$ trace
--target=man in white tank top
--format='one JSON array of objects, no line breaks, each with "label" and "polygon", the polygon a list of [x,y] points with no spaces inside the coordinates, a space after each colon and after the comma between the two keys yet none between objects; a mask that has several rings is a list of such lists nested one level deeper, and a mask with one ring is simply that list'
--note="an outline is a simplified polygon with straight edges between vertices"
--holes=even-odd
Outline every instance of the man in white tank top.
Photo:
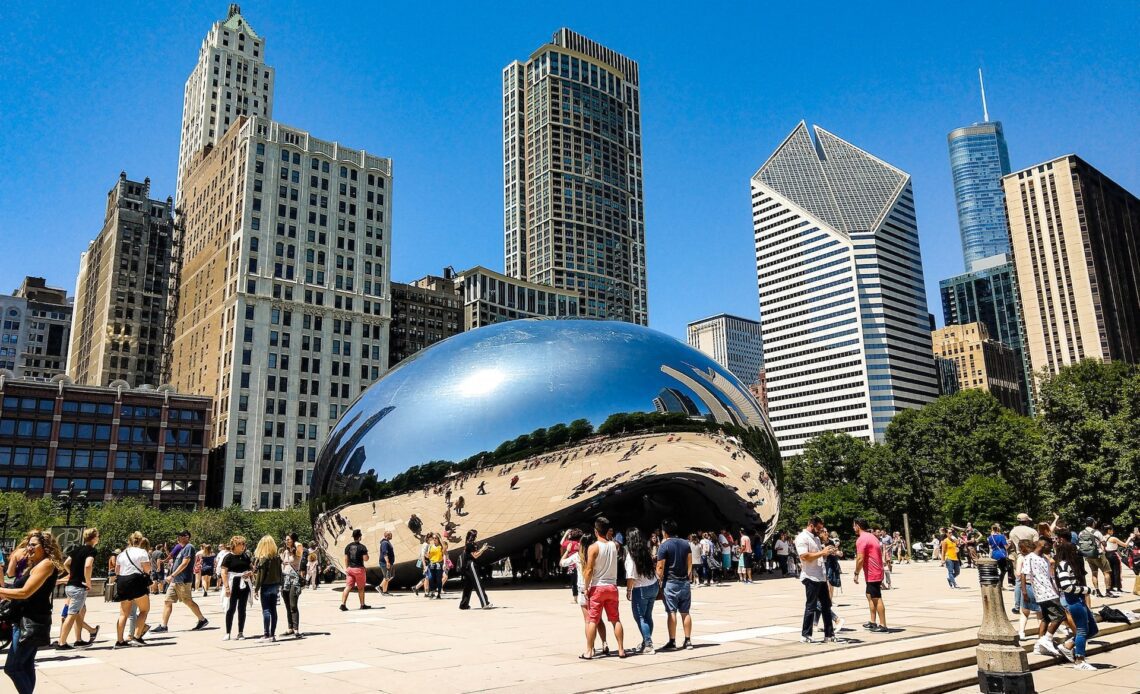
[{"label": "man in white tank top", "polygon": [[607,620],[611,622],[617,644],[619,658],[626,658],[623,642],[623,628],[620,621],[617,586],[618,546],[609,536],[611,530],[609,520],[600,516],[595,522],[595,532],[597,541],[589,546],[582,584],[586,586],[588,617],[586,632],[587,651],[579,658],[590,659],[594,657],[593,642],[604,610]]}]

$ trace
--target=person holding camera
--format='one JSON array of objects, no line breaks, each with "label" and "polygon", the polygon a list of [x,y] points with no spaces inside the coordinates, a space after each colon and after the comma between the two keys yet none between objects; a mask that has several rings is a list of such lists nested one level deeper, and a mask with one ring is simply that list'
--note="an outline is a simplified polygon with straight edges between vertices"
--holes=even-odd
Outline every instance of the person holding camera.
[{"label": "person holding camera", "polygon": [[794,540],[795,551],[800,559],[801,569],[800,579],[805,588],[805,606],[800,643],[812,643],[812,631],[817,612],[822,619],[824,627],[824,642],[835,643],[831,598],[828,591],[824,563],[827,558],[838,551],[836,547],[831,545],[823,547],[818,537],[819,532],[824,529],[823,520],[818,516],[812,516],[805,528]]},{"label": "person holding camera", "polygon": [[472,529],[467,532],[464,549],[460,558],[460,567],[463,590],[459,609],[464,610],[470,609],[470,600],[472,591],[476,592],[482,608],[487,609],[493,607],[480,582],[476,560],[493,547],[487,543],[476,547],[477,530]]}]

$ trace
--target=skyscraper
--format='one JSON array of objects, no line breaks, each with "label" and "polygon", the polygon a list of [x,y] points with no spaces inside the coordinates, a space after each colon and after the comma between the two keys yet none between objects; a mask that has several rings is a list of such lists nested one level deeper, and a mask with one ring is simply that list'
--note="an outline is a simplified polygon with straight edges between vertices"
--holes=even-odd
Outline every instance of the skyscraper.
[{"label": "skyscraper", "polygon": [[67,372],[78,384],[104,386],[116,380],[124,380],[132,387],[162,384],[161,367],[165,342],[164,333],[170,289],[173,235],[173,203],[169,197],[164,200],[150,199],[150,178],[141,182],[129,180],[123,171],[108,194],[103,228],[81,256],[75,296],[75,314]]},{"label": "skyscraper", "polygon": [[1008,175],[1003,179],[1025,336],[1025,343],[1032,371],[1056,372],[1063,366],[1088,358],[1140,363],[1140,199],[1076,156],[1067,155]]},{"label": "skyscraper", "polygon": [[687,324],[687,340],[689,345],[707,354],[731,372],[746,385],[757,384],[764,366],[760,322],[727,314],[720,314]]},{"label": "skyscraper", "polygon": [[842,431],[866,440],[881,440],[891,417],[904,408],[918,408],[938,397],[938,384],[931,358],[931,342],[914,203],[909,175],[816,126],[815,139],[802,121],[752,177],[752,199],[763,344],[770,418],[784,456],[798,454],[811,437],[827,431]]},{"label": "skyscraper", "polygon": [[984,122],[955,129],[948,134],[948,144],[965,266],[968,271],[980,260],[1009,252],[1009,246],[1004,208],[1004,194],[1001,178],[1010,172],[1009,157],[1001,122],[989,120],[983,83],[982,94]]},{"label": "skyscraper", "polygon": [[215,22],[201,45],[198,60],[185,85],[176,195],[176,201],[181,205],[184,179],[189,165],[194,156],[208,145],[215,145],[240,115],[260,116],[268,119],[272,117],[274,69],[264,63],[265,41],[253,29],[241,14],[239,5],[230,3],[226,19]]},{"label": "skyscraper", "polygon": [[580,293],[582,316],[648,324],[638,63],[563,27],[525,62],[514,61],[503,70],[504,146],[505,273],[509,276]]},{"label": "skyscraper", "polygon": [[391,160],[312,137],[307,133],[266,119],[241,116],[217,145],[194,158],[184,183],[184,232],[182,281],[172,359],[173,381],[179,392],[214,396],[214,441],[225,464],[220,503],[265,509],[296,505],[305,500],[317,450],[331,426],[357,396],[386,370],[388,357]]}]

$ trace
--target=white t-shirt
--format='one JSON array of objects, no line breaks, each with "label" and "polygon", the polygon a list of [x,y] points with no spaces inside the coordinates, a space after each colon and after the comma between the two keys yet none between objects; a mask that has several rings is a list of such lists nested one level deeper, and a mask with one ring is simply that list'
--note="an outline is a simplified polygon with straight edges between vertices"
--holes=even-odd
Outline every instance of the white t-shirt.
[{"label": "white t-shirt", "polygon": [[116,562],[117,574],[120,577],[135,574],[140,574],[145,563],[150,561],[146,551],[139,547],[128,547],[118,555]]},{"label": "white t-shirt", "polygon": [[699,543],[690,542],[691,555],[696,563],[699,563],[699,559],[702,555],[701,549]]},{"label": "white t-shirt", "polygon": [[1023,564],[1023,574],[1031,580],[1034,590],[1034,596],[1038,603],[1045,601],[1058,599],[1059,595],[1054,588],[1048,560],[1036,553],[1032,553],[1025,557]]},{"label": "white t-shirt", "polygon": [[[807,579],[817,582],[824,582],[826,579],[824,565],[824,560],[822,556],[813,561],[801,560],[801,580]],[[801,556],[807,553],[813,553],[820,552],[822,548],[820,541],[814,534],[805,529],[795,538],[795,546],[797,554]]]},{"label": "white t-shirt", "polygon": [[712,549],[712,541],[708,538],[703,538],[700,542],[700,556],[706,558],[711,555]]},{"label": "white t-shirt", "polygon": [[775,552],[777,556],[787,556],[789,553],[789,547],[787,542],[781,539],[775,542],[774,547]]},{"label": "white t-shirt", "polygon": [[599,541],[594,544],[598,549],[591,579],[591,587],[601,585],[616,585],[617,579],[617,547],[614,541]]},{"label": "white t-shirt", "polygon": [[626,576],[627,580],[632,579],[634,582],[633,588],[640,588],[655,585],[657,581],[655,572],[648,577],[642,577],[638,572],[631,555],[627,552],[624,563]]}]

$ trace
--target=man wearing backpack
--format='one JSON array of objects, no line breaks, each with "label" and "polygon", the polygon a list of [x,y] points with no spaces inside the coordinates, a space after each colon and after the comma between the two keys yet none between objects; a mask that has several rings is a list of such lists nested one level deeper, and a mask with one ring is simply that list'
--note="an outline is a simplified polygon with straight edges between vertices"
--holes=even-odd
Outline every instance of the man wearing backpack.
[{"label": "man wearing backpack", "polygon": [[1078,534],[1078,551],[1086,562],[1094,589],[1098,597],[1107,597],[1100,589],[1098,573],[1104,576],[1108,597],[1117,597],[1111,593],[1111,583],[1109,577],[1109,566],[1104,553],[1104,537],[1096,528],[1096,520],[1090,517],[1085,520],[1086,527]]}]

